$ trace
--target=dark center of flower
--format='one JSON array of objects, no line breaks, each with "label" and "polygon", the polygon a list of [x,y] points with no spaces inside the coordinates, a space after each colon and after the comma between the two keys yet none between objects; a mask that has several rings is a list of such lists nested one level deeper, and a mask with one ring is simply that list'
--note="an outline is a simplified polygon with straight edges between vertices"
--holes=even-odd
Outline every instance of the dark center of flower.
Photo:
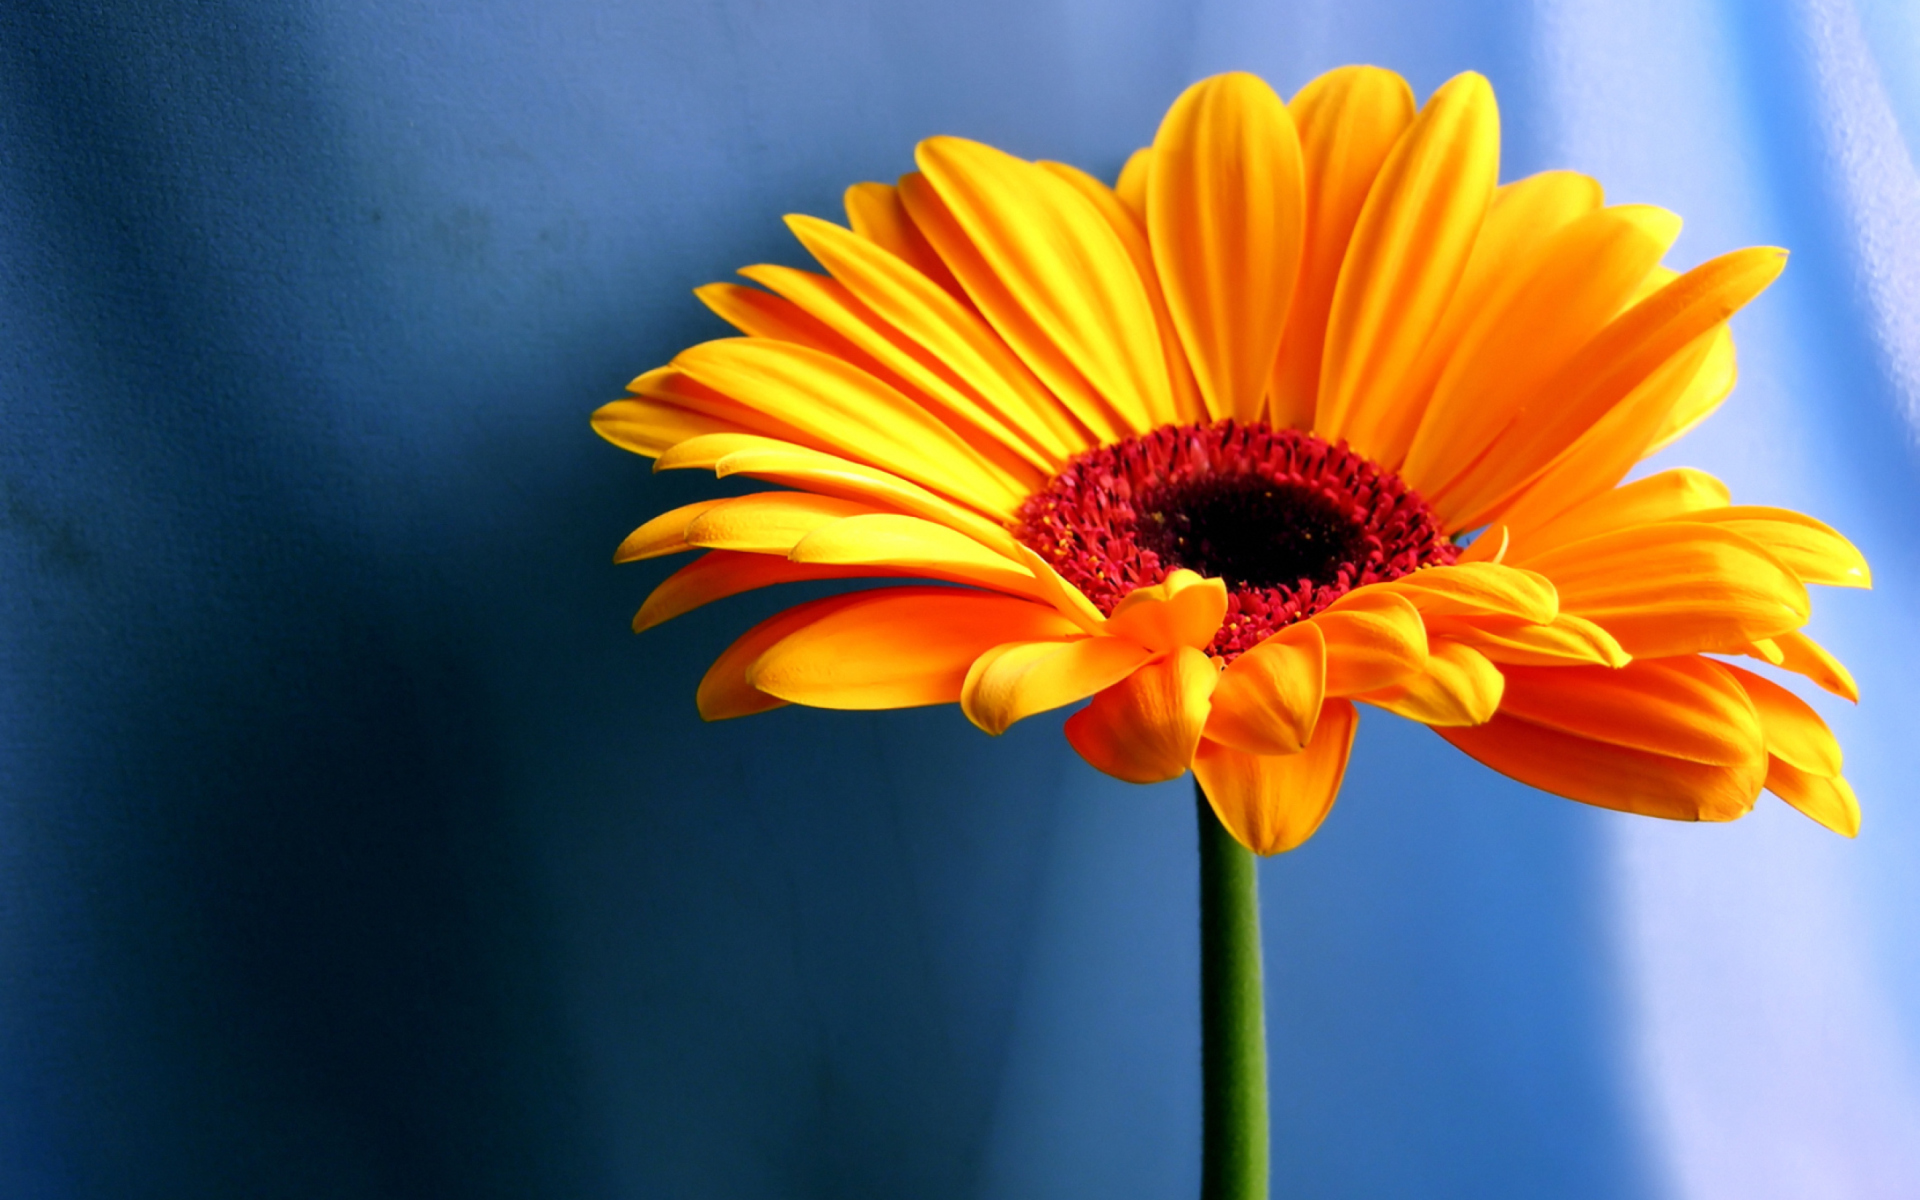
[{"label": "dark center of flower", "polygon": [[1231,659],[1277,630],[1324,608],[1353,587],[1398,578],[1424,565],[1453,563],[1459,554],[1422,498],[1391,473],[1338,444],[1301,432],[1227,420],[1211,425],[1172,426],[1082,454],[1022,505],[1013,532],[1108,614],[1133,589],[1158,583],[1178,567],[1225,579],[1229,592],[1228,614],[1210,652]]}]

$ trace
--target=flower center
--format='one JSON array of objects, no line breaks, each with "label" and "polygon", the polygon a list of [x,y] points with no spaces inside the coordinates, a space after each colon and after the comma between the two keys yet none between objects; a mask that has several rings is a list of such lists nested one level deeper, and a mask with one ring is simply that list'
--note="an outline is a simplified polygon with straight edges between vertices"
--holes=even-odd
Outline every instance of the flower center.
[{"label": "flower center", "polygon": [[1345,447],[1299,431],[1227,420],[1210,425],[1173,426],[1081,454],[1021,506],[1013,533],[1108,613],[1133,589],[1158,583],[1176,568],[1224,578],[1229,591],[1228,616],[1209,650],[1230,660],[1277,630],[1324,608],[1354,587],[1401,577],[1424,565],[1454,563],[1458,552],[1423,499],[1399,478]]}]

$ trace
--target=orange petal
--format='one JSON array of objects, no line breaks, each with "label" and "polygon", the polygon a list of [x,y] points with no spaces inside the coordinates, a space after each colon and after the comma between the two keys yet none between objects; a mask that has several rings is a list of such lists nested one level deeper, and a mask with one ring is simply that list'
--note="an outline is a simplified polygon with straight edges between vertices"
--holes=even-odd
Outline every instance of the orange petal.
[{"label": "orange petal", "polygon": [[759,588],[793,582],[859,578],[890,578],[907,573],[878,568],[818,566],[791,562],[787,558],[775,555],[718,550],[708,552],[666,578],[647,597],[631,622],[637,634],[709,603]]},{"label": "orange petal", "polygon": [[1500,709],[1504,715],[1592,740],[1669,757],[1722,766],[1764,764],[1766,738],[1755,706],[1727,666],[1694,655],[1674,658],[1637,660],[1621,668],[1589,667],[1506,667],[1507,687]]},{"label": "orange petal", "polygon": [[1831,527],[1807,515],[1785,509],[1757,506],[1727,506],[1691,515],[1685,519],[1716,524],[1746,536],[1773,554],[1804,582],[1835,586],[1866,588],[1871,587],[1871,573],[1865,558],[1853,544]]},{"label": "orange petal", "polygon": [[1736,375],[1733,341],[1723,323],[1698,338],[1663,363],[1531,479],[1475,513],[1464,513],[1456,519],[1462,528],[1483,520],[1510,519],[1517,525],[1538,526],[1608,491],[1651,451],[1649,440],[1678,406],[1697,404],[1703,396],[1711,396],[1715,404],[1732,389]]},{"label": "orange petal", "polygon": [[1213,76],[1186,89],[1165,115],[1154,142],[1154,167],[1148,183],[1147,224],[1154,262],[1176,329],[1211,415],[1251,421],[1261,417],[1268,375],[1285,328],[1301,252],[1304,227],[1303,169],[1299,139],[1284,104],[1266,83],[1253,75],[1237,72]]},{"label": "orange petal", "polygon": [[1419,416],[1407,402],[1406,385],[1420,352],[1441,317],[1464,270],[1492,194],[1498,168],[1499,126],[1492,90],[1482,76],[1470,72],[1455,77],[1437,91],[1395,147],[1376,180],[1354,230],[1331,306],[1314,430],[1330,440],[1346,437],[1356,451],[1378,461],[1380,446],[1395,443]]},{"label": "orange petal", "polygon": [[1432,726],[1464,726],[1485,723],[1500,708],[1504,683],[1502,674],[1487,657],[1466,645],[1437,639],[1431,643],[1424,667],[1415,675],[1390,686],[1356,697],[1400,716]]},{"label": "orange petal", "polygon": [[[1173,412],[1162,349],[1145,288],[1123,245],[1099,212],[1072,187],[1046,170],[979,143],[949,136],[924,140],[915,151],[918,164],[995,278],[995,287],[983,291],[959,261],[947,260],[987,316],[1045,379],[1049,374],[1022,343],[1034,327],[1123,419],[1130,434],[1153,427],[1153,415]],[[1004,289],[1026,318],[1003,325],[997,294]]]},{"label": "orange petal", "polygon": [[1400,473],[1424,495],[1440,495],[1457,475],[1474,467],[1480,455],[1509,422],[1522,418],[1531,405],[1557,403],[1557,396],[1541,390],[1560,368],[1615,317],[1678,235],[1681,221],[1673,213],[1649,205],[1607,207],[1575,220],[1543,244],[1528,261],[1516,265],[1512,277],[1487,298],[1481,314],[1465,329],[1422,417]]},{"label": "orange petal", "polygon": [[1024,717],[1070,704],[1120,682],[1153,657],[1153,652],[1122,638],[1088,637],[1070,641],[1019,642],[993,647],[974,661],[961,688],[961,706],[970,721],[989,734],[997,735]]},{"label": "orange petal", "polygon": [[753,626],[722,653],[703,677],[696,694],[697,708],[704,720],[714,721],[749,715],[786,705],[787,701],[757,690],[748,680],[748,669],[769,648],[810,623],[858,601],[863,592],[822,598],[787,609]]},{"label": "orange petal", "polygon": [[853,185],[845,192],[844,202],[849,224],[856,235],[893,255],[964,304],[966,294],[939,255],[914,223],[901,200],[899,189],[887,184],[870,182]]},{"label": "orange petal", "polygon": [[803,216],[789,216],[786,223],[811,254],[857,298],[924,354],[926,371],[951,377],[951,385],[983,404],[1001,420],[1047,454],[1055,465],[1087,447],[1086,435],[1018,357],[971,307],[956,299],[906,263],[830,223]]},{"label": "orange petal", "polygon": [[[830,328],[855,353],[838,355],[917,404],[958,434],[975,452],[1022,486],[1034,490],[1058,467],[1062,455],[1028,436],[1026,424],[976,393],[943,362],[902,333],[837,279],[788,267],[765,264],[743,268],[741,274],[781,295]],[[938,294],[932,284],[924,284],[927,294]],[[848,242],[866,245],[849,234]]]},{"label": "orange petal", "polygon": [[1536,572],[1494,562],[1476,562],[1426,568],[1397,579],[1358,590],[1386,590],[1407,598],[1424,617],[1511,617],[1535,623],[1551,622],[1559,610],[1559,599],[1552,582]]},{"label": "orange petal", "polygon": [[869,513],[821,525],[792,546],[788,555],[794,562],[835,565],[863,565],[932,572],[982,587],[1045,600],[1045,596],[1028,569],[1011,559],[946,526],[903,514]]},{"label": "orange petal", "polygon": [[1141,668],[1121,682],[1097,693],[1089,705],[1069,718],[1063,729],[1071,745],[1095,768],[1129,782],[1152,783],[1183,775],[1192,759],[1208,716],[1209,698],[1219,678],[1219,668],[1200,650],[1182,646]]},{"label": "orange petal", "polygon": [[1811,611],[1805,587],[1784,565],[1748,538],[1716,526],[1675,520],[1618,531],[1558,547],[1534,557],[1528,565],[1553,581],[1563,609],[1602,625],[1634,657],[1674,657],[1699,652],[1736,652],[1756,638],[1774,638],[1804,625]]},{"label": "orange petal", "polygon": [[689,545],[707,548],[785,555],[800,541],[815,530],[849,516],[875,511],[868,506],[852,501],[800,492],[769,492],[723,500],[690,519],[682,535]]},{"label": "orange petal", "polygon": [[1429,651],[1424,623],[1418,610],[1403,596],[1377,588],[1350,592],[1333,605],[1309,618],[1320,630],[1326,645],[1325,689],[1327,696],[1346,696],[1372,691],[1408,680],[1425,667]]},{"label": "orange petal", "polygon": [[1777,757],[1772,759],[1764,786],[1801,812],[1823,826],[1848,838],[1856,837],[1860,827],[1861,815],[1857,799],[1850,784],[1842,777],[1823,778],[1801,771]]},{"label": "orange petal", "polygon": [[695,289],[695,295],[718,316],[749,336],[792,342],[854,361],[866,359],[860,351],[822,322],[785,297],[743,285],[722,282],[704,285]]},{"label": "orange petal", "polygon": [[1476,469],[1458,476],[1444,489],[1423,493],[1451,527],[1471,527],[1471,522],[1529,480],[1668,361],[1754,298],[1777,277],[1786,260],[1783,250],[1761,247],[1732,252],[1693,269],[1623,313],[1562,365],[1537,393],[1552,400],[1527,407],[1485,450]]},{"label": "orange petal", "polygon": [[1308,745],[1324,702],[1327,647],[1319,625],[1309,620],[1285,627],[1241,655],[1221,672],[1205,733],[1207,739],[1253,755],[1284,755],[1298,752]]},{"label": "orange petal", "polygon": [[696,502],[673,509],[650,520],[632,532],[616,550],[613,560],[617,565],[696,549],[685,538],[686,531],[691,522],[712,508],[727,502],[726,497]]},{"label": "orange petal", "polygon": [[1563,613],[1544,625],[1500,617],[1424,617],[1431,640],[1445,639],[1470,646],[1495,663],[1540,666],[1597,665],[1620,668],[1631,658],[1606,630],[1586,619]]},{"label": "orange petal", "polygon": [[1335,802],[1358,724],[1352,703],[1335,699],[1327,703],[1305,751],[1283,756],[1256,756],[1207,739],[1201,742],[1193,762],[1194,771],[1214,812],[1236,839],[1258,854],[1271,855],[1293,849],[1308,839],[1319,827]]},{"label": "orange petal", "polygon": [[721,339],[682,350],[673,363],[697,381],[799,430],[820,448],[862,461],[885,464],[889,469],[997,517],[1010,517],[1027,493],[936,418],[880,380],[836,358],[794,344],[758,339]]},{"label": "orange petal", "polygon": [[1601,493],[1557,515],[1540,513],[1539,506],[1511,508],[1502,518],[1512,532],[1506,560],[1521,564],[1538,550],[1622,529],[1723,507],[1730,503],[1730,493],[1722,482],[1703,471],[1690,468],[1674,468]]},{"label": "orange petal", "polygon": [[1076,635],[1078,628],[1050,608],[1014,597],[946,588],[900,587],[858,593],[858,599],[793,632],[765,650],[747,669],[747,680],[762,691],[796,703],[835,709],[882,709],[956,702],[972,662],[992,647],[1011,641],[1056,640]]},{"label": "orange petal", "polygon": [[1676,820],[1728,821],[1748,813],[1766,777],[1765,758],[1736,765],[1713,765],[1641,751],[1533,724],[1502,712],[1482,726],[1436,727],[1435,732],[1464,752],[1498,772],[1541,790],[1601,807]]},{"label": "orange petal", "polygon": [[1776,635],[1770,639],[1781,656],[1779,664],[1782,668],[1800,674],[1829,692],[1855,703],[1859,701],[1858,687],[1849,670],[1824,648],[1803,633],[1795,631]]},{"label": "orange petal", "polygon": [[1139,588],[1122,598],[1105,624],[1106,631],[1160,651],[1181,647],[1205,648],[1213,639],[1225,617],[1228,597],[1223,579],[1204,579],[1193,571],[1178,568],[1159,584]]},{"label": "orange petal", "polygon": [[1042,160],[1038,165],[1070,183],[1100,211],[1125,246],[1145,287],[1160,335],[1172,395],[1173,412],[1158,415],[1158,423],[1195,423],[1209,419],[1158,279],[1142,216],[1135,215],[1114,192],[1092,176],[1066,164]]},{"label": "orange petal", "polygon": [[1767,752],[1799,771],[1822,778],[1836,778],[1842,769],[1842,752],[1834,736],[1816,712],[1792,692],[1752,672],[1727,664],[1721,667],[1733,675],[1752,701],[1764,730]]},{"label": "orange petal", "polygon": [[1287,106],[1298,131],[1305,177],[1305,243],[1287,327],[1269,379],[1268,420],[1274,427],[1312,428],[1331,302],[1353,230],[1371,188],[1392,149],[1415,117],[1414,97],[1405,80],[1393,72],[1370,66],[1347,66],[1330,71],[1309,82]]},{"label": "orange petal", "polygon": [[1144,227],[1146,216],[1146,199],[1153,158],[1152,147],[1142,147],[1131,154],[1123,167],[1115,187],[1116,196]]}]

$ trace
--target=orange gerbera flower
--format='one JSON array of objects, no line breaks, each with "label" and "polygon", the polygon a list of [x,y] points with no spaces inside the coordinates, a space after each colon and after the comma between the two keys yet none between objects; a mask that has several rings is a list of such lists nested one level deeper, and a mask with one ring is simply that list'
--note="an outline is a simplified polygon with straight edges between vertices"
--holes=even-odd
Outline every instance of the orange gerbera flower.
[{"label": "orange gerbera flower", "polygon": [[699,711],[715,720],[791,703],[861,710],[955,702],[985,731],[1091,697],[1065,724],[1070,743],[1100,771],[1145,783],[1194,771],[1221,821],[1249,848],[1273,854],[1310,837],[1335,800],[1362,701],[1421,722],[1492,768],[1560,796],[1665,818],[1724,820],[1744,814],[1765,786],[1827,827],[1852,835],[1859,817],[1834,738],[1813,710],[1784,686],[1708,655],[1755,658],[1855,700],[1847,671],[1805,634],[1809,583],[1866,587],[1868,567],[1848,541],[1811,517],[1737,505],[1711,476],[1681,468],[1616,487],[1634,465],[1712,412],[1735,380],[1727,318],[1776,278],[1784,252],[1745,248],[1680,274],[1659,265],[1681,223],[1655,206],[1606,204],[1595,180],[1553,171],[1497,187],[1498,111],[1482,76],[1457,76],[1420,108],[1395,73],[1351,66],[1314,80],[1288,104],[1249,74],[1217,75],[1184,93],[1112,189],[1078,170],[943,136],[919,144],[916,173],[847,191],[848,228],[801,215],[787,222],[826,274],[761,265],[697,294],[745,335],[690,347],[594,416],[601,435],[668,468],[706,468],[790,488],[691,504],[647,521],[620,546],[617,562],[705,549],[649,596],[634,621],[640,631],[709,601],[778,582],[859,577],[927,579],[806,602],[754,627],[722,654],[698,688]]}]

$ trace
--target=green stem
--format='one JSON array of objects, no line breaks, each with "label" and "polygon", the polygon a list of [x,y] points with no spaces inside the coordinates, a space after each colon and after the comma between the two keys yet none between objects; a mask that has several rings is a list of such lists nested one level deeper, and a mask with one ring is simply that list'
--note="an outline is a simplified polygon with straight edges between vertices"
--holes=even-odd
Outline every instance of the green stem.
[{"label": "green stem", "polygon": [[1254,856],[1223,827],[1196,782],[1199,824],[1204,1128],[1201,1200],[1268,1200],[1269,1152],[1267,1072],[1257,880]]}]

